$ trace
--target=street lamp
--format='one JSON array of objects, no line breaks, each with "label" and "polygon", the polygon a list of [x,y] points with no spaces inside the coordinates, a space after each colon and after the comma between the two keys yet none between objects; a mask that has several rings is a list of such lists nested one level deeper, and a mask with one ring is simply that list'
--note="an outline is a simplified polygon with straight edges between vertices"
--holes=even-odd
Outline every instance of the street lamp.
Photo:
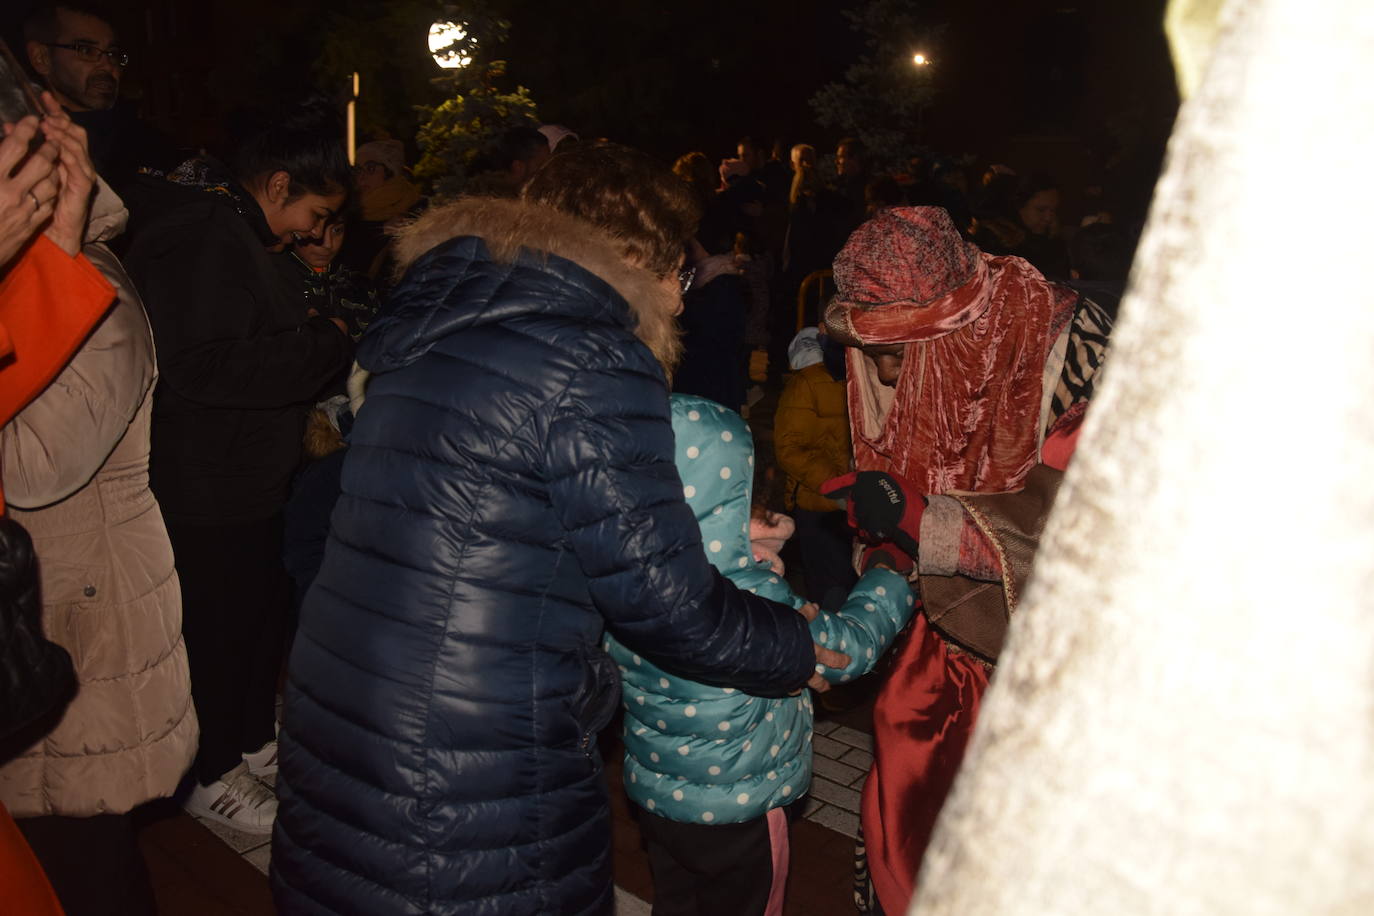
[{"label": "street lamp", "polygon": [[346,111],[346,139],[348,160],[351,166],[356,164],[356,126],[357,122],[356,111],[360,88],[360,76],[358,72],[353,72],[351,78],[351,92]]},{"label": "street lamp", "polygon": [[[923,129],[924,111],[927,104],[923,101],[918,104],[917,111],[917,140],[918,146],[923,140]],[[923,53],[917,52],[913,54],[912,61],[913,65],[919,70],[924,70],[931,67],[932,63],[930,59]],[[922,82],[929,81],[927,76]]]},{"label": "street lamp", "polygon": [[443,69],[456,69],[468,66],[474,61],[472,55],[476,48],[476,39],[470,36],[466,24],[448,20],[435,21],[430,27],[428,34],[428,48],[436,64]]}]

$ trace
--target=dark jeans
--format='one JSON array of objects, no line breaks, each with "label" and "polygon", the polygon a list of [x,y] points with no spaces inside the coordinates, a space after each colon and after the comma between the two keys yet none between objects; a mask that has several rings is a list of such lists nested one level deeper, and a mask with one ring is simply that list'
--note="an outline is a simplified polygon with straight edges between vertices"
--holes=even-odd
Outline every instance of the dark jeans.
[{"label": "dark jeans", "polygon": [[[84,817],[47,816],[15,820],[45,871],[67,916],[152,916],[156,909],[147,871],[138,846],[131,814]],[[0,891],[0,911],[5,911],[3,895]]]},{"label": "dark jeans", "polygon": [[[684,823],[668,820],[638,807],[634,808],[649,856],[654,885],[653,916],[763,916],[773,882],[772,854],[767,817],[760,817],[743,823],[715,825]],[[801,805],[795,802],[786,809],[789,817],[800,813]]]},{"label": "dark jeans", "polygon": [[200,742],[193,773],[206,786],[240,764],[243,753],[254,751],[274,738],[276,688],[283,657],[290,584],[282,564],[282,528],[280,516],[263,521],[213,526],[167,523],[183,597],[183,633],[187,647],[193,697],[200,725]]},{"label": "dark jeans", "polygon": [[795,539],[800,557],[806,599],[817,603],[826,611],[835,611],[841,606],[858,579],[852,564],[853,533],[847,526],[846,513],[841,510],[820,512],[798,509],[793,513],[796,526]]}]

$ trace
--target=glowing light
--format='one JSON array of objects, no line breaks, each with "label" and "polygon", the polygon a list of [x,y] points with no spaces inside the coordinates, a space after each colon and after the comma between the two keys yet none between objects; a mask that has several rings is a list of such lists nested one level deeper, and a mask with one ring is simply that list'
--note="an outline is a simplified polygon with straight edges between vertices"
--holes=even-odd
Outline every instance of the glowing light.
[{"label": "glowing light", "polygon": [[347,117],[346,126],[347,154],[350,165],[356,164],[356,108],[360,87],[359,73],[355,72],[352,75],[352,94],[348,102],[346,113]]},{"label": "glowing light", "polygon": [[928,66],[930,62],[928,58],[924,54],[916,53],[913,57],[913,62],[915,66],[921,67]]},{"label": "glowing light", "polygon": [[428,36],[428,48],[436,64],[442,68],[451,69],[466,67],[473,62],[472,54],[476,48],[476,40],[470,37],[465,24],[451,21],[437,21],[430,26]]}]

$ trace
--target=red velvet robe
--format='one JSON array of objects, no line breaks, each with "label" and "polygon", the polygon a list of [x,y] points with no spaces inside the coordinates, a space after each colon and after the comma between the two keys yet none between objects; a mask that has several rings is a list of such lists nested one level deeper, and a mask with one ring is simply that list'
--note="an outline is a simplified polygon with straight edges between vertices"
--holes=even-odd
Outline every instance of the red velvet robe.
[{"label": "red velvet robe", "polygon": [[[933,495],[956,491],[994,493],[1018,489],[1040,458],[1044,366],[1059,334],[1071,319],[1078,294],[1049,282],[1021,258],[987,256],[961,239],[944,212],[931,208],[896,208],[857,229],[834,264],[839,295],[825,317],[836,339],[867,345],[907,344],[895,388],[879,385],[872,363],[858,348],[848,350],[849,406],[856,469],[896,472]],[[875,703],[875,759],[863,791],[862,822],[869,866],[878,900],[888,914],[904,913],[915,890],[916,874],[939,812],[963,758],[991,668],[982,661],[951,646],[918,613],[904,642],[897,646],[891,675]]]}]

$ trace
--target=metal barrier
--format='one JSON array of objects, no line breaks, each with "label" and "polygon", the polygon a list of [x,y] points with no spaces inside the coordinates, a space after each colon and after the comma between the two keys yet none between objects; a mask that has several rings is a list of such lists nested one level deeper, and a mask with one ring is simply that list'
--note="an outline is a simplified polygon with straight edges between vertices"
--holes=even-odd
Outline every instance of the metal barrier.
[{"label": "metal barrier", "polygon": [[818,319],[823,316],[823,310],[826,300],[834,290],[833,273],[832,269],[816,270],[806,276],[799,288],[797,299],[796,326],[795,330],[799,331],[807,325],[806,314],[808,301],[814,296],[816,302]]}]

